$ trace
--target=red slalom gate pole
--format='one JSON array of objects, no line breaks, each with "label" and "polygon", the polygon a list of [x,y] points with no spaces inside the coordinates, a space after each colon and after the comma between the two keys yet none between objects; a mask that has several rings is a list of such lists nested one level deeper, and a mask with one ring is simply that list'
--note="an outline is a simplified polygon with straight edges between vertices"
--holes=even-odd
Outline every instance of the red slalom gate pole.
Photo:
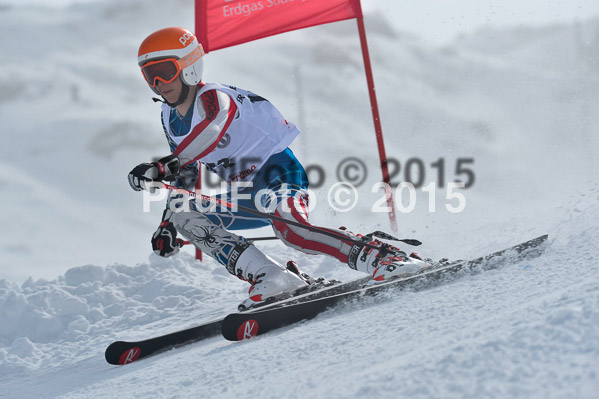
[{"label": "red slalom gate pole", "polygon": [[[197,192],[201,194],[202,180],[202,164],[200,161],[199,165],[198,176],[195,187]],[[201,250],[197,248],[195,250],[195,256],[196,260],[202,261],[203,259],[203,255]]]},{"label": "red slalom gate pole", "polygon": [[387,204],[390,210],[389,217],[392,231],[395,233],[398,229],[392,191],[390,184],[390,179],[381,123],[379,114],[375,88],[367,42],[363,16],[361,15],[356,18],[357,21],[365,69],[368,87],[377,142],[382,173],[383,177],[383,182],[388,185],[386,190]]}]

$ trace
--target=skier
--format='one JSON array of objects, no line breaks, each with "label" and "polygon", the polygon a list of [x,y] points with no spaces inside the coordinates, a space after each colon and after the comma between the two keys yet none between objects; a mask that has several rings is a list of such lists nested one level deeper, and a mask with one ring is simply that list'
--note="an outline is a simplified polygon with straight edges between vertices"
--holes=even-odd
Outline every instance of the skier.
[{"label": "skier", "polygon": [[[238,199],[239,205],[256,209],[256,201],[276,216],[308,225],[307,200],[308,180],[303,167],[288,147],[299,133],[298,128],[286,120],[270,102],[254,93],[234,87],[202,81],[204,51],[194,34],[183,28],[173,27],[159,30],[151,34],[141,43],[138,54],[138,63],[145,79],[152,90],[162,97],[162,125],[172,153],[155,162],[138,164],[127,176],[133,190],[151,189],[157,181],[175,180],[175,186],[194,191],[200,162],[227,182],[248,182],[249,186],[238,192],[251,195],[251,199]],[[181,211],[172,205],[175,197],[171,195],[159,226],[152,238],[153,249],[159,256],[168,257],[178,253],[182,240],[177,239],[177,232],[188,239],[193,245],[225,266],[230,273],[250,283],[249,296],[241,305],[251,307],[269,298],[291,292],[313,283],[314,279],[300,272],[295,262],[289,262],[286,267],[264,254],[246,239],[230,231],[272,225],[275,235],[287,245],[308,254],[325,254],[333,256],[353,269],[373,275],[372,283],[383,281],[395,276],[414,273],[428,264],[415,254],[410,255],[369,235],[356,235],[343,229],[319,229],[336,233],[335,237],[266,218],[257,218],[242,211],[228,211],[210,212],[192,202],[189,209]],[[264,188],[275,194],[256,198]],[[364,243],[376,244],[376,250],[371,246],[356,243],[356,239]]]}]

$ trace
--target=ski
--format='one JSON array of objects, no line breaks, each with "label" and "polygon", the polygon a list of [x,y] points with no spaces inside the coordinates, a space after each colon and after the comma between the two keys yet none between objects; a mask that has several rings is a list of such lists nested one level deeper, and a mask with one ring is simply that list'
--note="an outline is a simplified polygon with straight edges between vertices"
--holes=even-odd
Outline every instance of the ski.
[{"label": "ski", "polygon": [[441,266],[437,265],[413,276],[391,280],[387,282],[366,287],[362,287],[369,278],[357,280],[349,283],[337,285],[315,292],[281,301],[242,313],[229,314],[222,322],[221,331],[225,339],[232,341],[237,341],[246,339],[305,320],[312,319],[319,314],[340,304],[364,297],[373,296],[385,291],[409,288],[420,289],[432,286],[439,282],[445,282],[458,275],[494,269],[506,264],[538,257],[543,253],[548,236],[544,235],[509,248],[469,261],[460,261]]},{"label": "ski", "polygon": [[223,318],[200,325],[146,340],[136,341],[118,341],[114,342],[108,346],[105,352],[105,359],[109,364],[118,365],[125,365],[140,359],[154,355],[170,349],[195,342],[215,336],[219,335],[221,325]]},{"label": "ski", "polygon": [[[370,280],[369,276],[345,283],[340,283],[267,304],[244,313],[234,314],[197,326],[152,338],[138,341],[116,341],[109,345],[105,352],[106,362],[115,365],[123,365],[178,347],[216,336],[221,332],[228,340],[237,340],[260,334],[306,319],[312,318],[338,303],[353,298],[369,295],[395,288],[414,287],[420,283],[424,286],[430,286],[436,281],[441,280],[465,270],[485,270],[498,267],[508,262],[537,257],[542,253],[544,242],[548,239],[545,235],[510,248],[467,262],[458,262],[434,266],[423,273],[406,278],[394,280],[378,285],[362,288]],[[246,323],[253,320],[256,324]],[[260,330],[256,328],[259,322]]]},{"label": "ski", "polygon": [[[140,359],[152,356],[174,348],[186,345],[219,335],[221,331],[221,326],[224,316],[222,318],[197,326],[177,331],[160,336],[138,341],[116,341],[110,344],[105,351],[105,359],[109,364],[118,365],[125,365]],[[278,303],[274,299],[271,304]]]}]

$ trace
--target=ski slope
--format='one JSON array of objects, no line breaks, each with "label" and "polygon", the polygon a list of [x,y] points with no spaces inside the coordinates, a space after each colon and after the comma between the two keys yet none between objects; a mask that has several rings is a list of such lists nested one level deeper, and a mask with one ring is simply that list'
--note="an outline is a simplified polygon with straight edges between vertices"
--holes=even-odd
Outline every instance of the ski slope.
[{"label": "ski slope", "polygon": [[[169,25],[194,26],[191,0],[163,2],[103,0],[60,6],[10,4],[0,7],[0,34],[29,40],[0,41],[0,118],[4,123],[0,156],[0,221],[4,231],[0,249],[0,398],[86,398],[126,396],[139,398],[256,397],[409,397],[592,398],[599,389],[599,287],[597,245],[599,238],[599,138],[599,20],[592,18],[573,24],[480,31],[438,48],[401,30],[380,10],[365,16],[388,156],[402,160],[419,157],[427,165],[426,182],[435,181],[436,171],[428,166],[442,157],[446,160],[445,181],[453,181],[456,158],[474,158],[475,185],[464,191],[467,207],[459,215],[445,211],[445,189],[436,189],[436,212],[429,212],[427,194],[418,190],[415,211],[399,215],[400,235],[422,239],[421,255],[433,257],[472,258],[548,232],[551,243],[542,257],[422,291],[395,293],[382,302],[344,308],[247,342],[231,343],[215,338],[122,367],[106,365],[103,349],[114,340],[143,338],[199,324],[234,311],[248,288],[210,259],[199,263],[188,248],[171,260],[151,255],[149,240],[160,218],[162,204],[153,204],[149,213],[143,212],[141,196],[129,188],[125,176],[134,165],[169,151],[159,124],[159,106],[154,103],[136,65],[137,45],[150,31]],[[355,23],[350,21],[288,34],[209,54],[205,62],[205,79],[256,91],[275,104],[304,131],[292,148],[304,164],[321,164],[327,176],[325,185],[314,192],[317,205],[311,217],[315,224],[347,227],[353,231],[389,230],[386,214],[372,214],[369,207],[382,195],[369,191],[380,175]],[[359,189],[361,203],[350,213],[334,212],[326,204],[326,189],[335,182],[335,167],[347,156],[361,157],[370,167],[367,180]],[[257,245],[280,262],[294,259],[311,274],[346,280],[357,277],[355,272],[326,257],[304,255],[273,241]]]},{"label": "ski slope", "polygon": [[[132,267],[122,266],[74,268],[57,280],[26,284],[21,287],[5,283],[2,288],[3,338],[13,342],[0,352],[2,394],[16,398],[50,397],[77,398],[126,396],[131,397],[307,397],[460,397],[593,398],[598,387],[599,299],[596,247],[599,228],[588,224],[587,217],[599,217],[597,205],[574,212],[570,221],[563,223],[543,257],[461,279],[423,291],[390,293],[385,301],[367,302],[331,311],[311,320],[247,341],[235,344],[217,337],[125,366],[107,366],[102,351],[111,340],[143,338],[198,324],[235,310],[235,296],[242,296],[243,284],[231,281],[218,265],[199,266],[189,255],[165,261],[155,258],[149,263]],[[308,269],[329,276],[335,274],[330,262],[324,260]],[[595,202],[599,196],[597,186],[592,192]],[[270,250],[284,257],[285,251]],[[307,264],[307,255],[298,260]]]}]

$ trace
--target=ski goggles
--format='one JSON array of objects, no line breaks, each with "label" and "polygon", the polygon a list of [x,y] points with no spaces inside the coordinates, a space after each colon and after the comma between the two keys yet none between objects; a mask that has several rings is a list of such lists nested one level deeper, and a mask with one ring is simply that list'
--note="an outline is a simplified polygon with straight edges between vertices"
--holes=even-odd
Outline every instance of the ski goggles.
[{"label": "ski goggles", "polygon": [[179,59],[175,58],[167,58],[149,62],[140,67],[147,83],[153,88],[155,88],[158,80],[168,84],[174,81],[178,77],[182,70],[190,66],[203,57],[205,53],[202,46],[198,44],[198,45],[195,49],[185,56]]},{"label": "ski goggles", "polygon": [[152,88],[156,87],[159,80],[166,84],[173,82],[179,75],[181,71],[181,66],[178,59],[173,58],[169,58],[156,61],[149,62],[141,67],[142,72],[146,81]]}]

